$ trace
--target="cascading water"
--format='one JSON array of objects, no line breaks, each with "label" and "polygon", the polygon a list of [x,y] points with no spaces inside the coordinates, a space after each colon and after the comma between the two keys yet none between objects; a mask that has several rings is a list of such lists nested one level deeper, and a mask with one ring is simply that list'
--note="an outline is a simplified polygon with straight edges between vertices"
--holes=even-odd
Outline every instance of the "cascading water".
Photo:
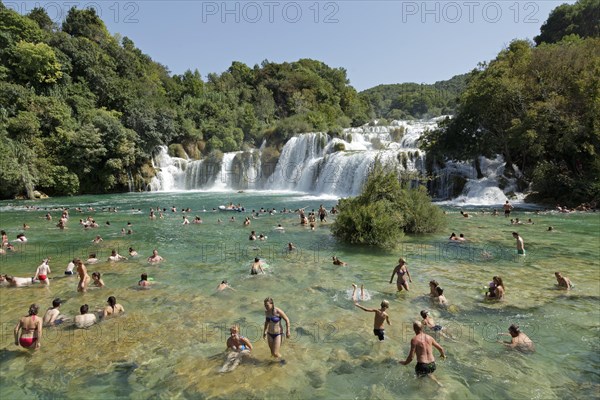
[{"label": "cascading water", "polygon": [[[258,150],[224,153],[221,159],[206,159],[197,161],[169,156],[166,146],[161,147],[153,159],[153,165],[157,172],[150,185],[152,191],[192,190],[197,189],[217,191],[253,189],[286,190],[343,197],[359,194],[370,169],[377,159],[388,167],[396,169],[403,178],[415,183],[421,181],[426,174],[425,155],[418,147],[418,142],[424,131],[437,128],[438,119],[428,121],[394,121],[391,126],[367,126],[346,129],[337,137],[333,138],[324,133],[307,133],[294,136],[284,146],[275,167],[261,164],[261,153],[266,145],[265,141]],[[492,160],[479,158],[485,177],[478,180],[473,165],[449,162],[442,168],[434,171],[435,179],[427,183],[432,196],[438,200],[454,199],[451,204],[502,204],[507,198],[505,193],[516,192],[515,180],[502,177],[504,165],[502,157]]]}]

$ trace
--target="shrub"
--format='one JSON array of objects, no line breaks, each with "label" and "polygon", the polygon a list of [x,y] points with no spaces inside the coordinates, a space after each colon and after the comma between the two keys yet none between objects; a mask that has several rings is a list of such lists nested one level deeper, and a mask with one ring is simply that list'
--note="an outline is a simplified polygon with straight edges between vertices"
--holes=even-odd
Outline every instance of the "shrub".
[{"label": "shrub", "polygon": [[336,142],[333,147],[334,152],[343,151],[345,151],[345,144],[341,142]]},{"label": "shrub", "polygon": [[334,236],[340,240],[352,244],[368,245],[388,249],[395,248],[405,233],[429,233],[438,231],[445,227],[446,222],[444,214],[437,206],[433,205],[424,187],[419,187],[415,189],[403,188],[400,183],[398,173],[393,170],[387,172],[380,162],[376,162],[359,196],[340,200],[339,207],[339,214],[331,229]]},{"label": "shrub", "polygon": [[177,144],[173,144],[169,145],[168,150],[168,154],[172,157],[176,157],[186,159],[188,158],[186,153],[182,144],[176,143]]}]

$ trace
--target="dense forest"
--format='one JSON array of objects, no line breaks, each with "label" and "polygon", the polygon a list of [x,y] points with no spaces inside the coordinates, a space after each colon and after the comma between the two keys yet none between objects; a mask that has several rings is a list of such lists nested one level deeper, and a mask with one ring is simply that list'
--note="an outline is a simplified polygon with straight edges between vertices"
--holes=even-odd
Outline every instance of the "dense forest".
[{"label": "dense forest", "polygon": [[110,34],[93,9],[71,9],[60,27],[39,7],[24,16],[0,4],[0,198],[33,197],[36,190],[52,195],[117,192],[143,189],[155,173],[150,161],[158,145],[168,145],[172,155],[219,160],[223,152],[259,147],[266,139],[267,146],[262,153],[263,162],[275,162],[285,141],[298,132],[319,131],[337,135],[345,128],[379,119],[380,125],[391,119],[425,118],[447,114],[454,114],[422,140],[429,160],[442,164],[447,160],[474,161],[481,155],[502,154],[507,163],[506,176],[517,175],[523,187],[534,190],[533,201],[576,203],[600,198],[600,27],[600,0],[581,0],[572,5],[562,5],[553,10],[534,43],[516,39],[493,60],[464,75],[430,85],[412,83],[380,86],[359,93],[349,84],[346,71],[309,59],[280,63],[265,62],[251,67],[236,61],[222,74],[209,73],[204,80],[197,70],[176,75],[141,52],[129,38]]},{"label": "dense forest", "polygon": [[342,128],[364,124],[372,117],[369,104],[350,86],[344,69],[329,67],[321,62],[307,59],[279,64],[266,61],[252,68],[236,61],[222,74],[209,74],[204,81],[198,71],[188,71],[181,75],[171,75],[168,70],[137,49],[130,39],[111,35],[93,9],[71,9],[60,27],[54,24],[43,9],[37,7],[25,16],[10,10],[0,3],[0,199],[22,194],[32,197],[35,189],[51,195],[121,191],[140,188],[155,174],[148,161],[157,146],[167,144],[176,155],[184,152],[192,158],[221,157],[222,153],[257,146],[266,138],[270,147],[262,154],[275,159],[281,146],[293,133],[312,131],[340,132]]},{"label": "dense forest", "polygon": [[537,45],[523,40],[515,40],[492,61],[471,72],[468,85],[460,97],[456,115],[443,122],[438,130],[429,133],[423,142],[429,158],[442,160],[476,161],[479,155],[491,157],[501,153],[506,161],[505,177],[518,176],[523,190],[531,183],[530,201],[549,203],[556,201],[569,205],[600,200],[600,45],[599,24],[600,0],[583,0],[573,5],[562,5],[553,11],[536,39]]},{"label": "dense forest", "polygon": [[428,119],[444,115],[451,115],[455,113],[459,97],[466,87],[468,74],[462,74],[445,81],[440,81],[433,84],[424,84],[410,83],[379,85],[361,92],[360,95],[369,102],[376,118],[388,120]]}]

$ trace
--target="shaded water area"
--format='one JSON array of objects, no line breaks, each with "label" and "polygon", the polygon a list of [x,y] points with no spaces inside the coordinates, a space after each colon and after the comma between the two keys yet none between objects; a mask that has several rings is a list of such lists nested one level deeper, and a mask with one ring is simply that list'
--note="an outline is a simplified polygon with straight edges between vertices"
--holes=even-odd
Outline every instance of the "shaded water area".
[{"label": "shaded water area", "polygon": [[[316,209],[323,203],[329,210],[336,201],[294,194],[261,192],[233,193],[180,192],[63,198],[34,202],[0,202],[0,227],[13,240],[27,222],[29,243],[17,246],[17,252],[0,257],[0,273],[30,278],[44,256],[51,256],[51,287],[1,288],[0,398],[216,398],[381,399],[434,397],[444,399],[514,398],[558,399],[600,397],[600,214],[541,214],[517,209],[513,214],[523,221],[532,218],[535,224],[514,226],[503,217],[470,209],[471,218],[465,218],[448,205],[448,233],[404,238],[398,250],[391,253],[337,243],[328,232],[332,217],[312,231],[299,225],[298,214],[262,214],[247,228],[241,223],[249,213],[211,212],[212,208],[230,202],[243,204],[247,210],[265,208]],[[114,295],[126,311],[124,315],[103,321],[89,330],[76,330],[67,326],[45,329],[41,349],[33,354],[14,345],[12,329],[31,303],[38,303],[44,312],[56,296],[66,300],[60,310],[73,317],[85,302],[94,310],[103,308],[109,295]],[[438,361],[437,378],[445,386],[439,389],[430,379],[416,379],[413,364],[407,367],[398,364],[408,353],[413,321],[422,309],[431,309],[434,319],[451,333],[456,340],[439,339],[449,358]],[[265,297],[270,297],[291,318],[292,336],[281,346],[286,365],[273,362],[262,334]],[[106,287],[81,294],[76,292],[77,278],[62,275],[66,264],[74,257],[85,258],[94,251],[102,261],[87,270],[102,272]],[[362,304],[375,309],[384,298],[390,301],[390,326],[386,328],[386,340],[380,343],[373,334],[373,314],[356,309],[350,299],[351,283],[364,284],[372,299]],[[218,373],[225,360],[225,343],[230,325],[237,324],[254,345],[253,357],[230,373]],[[537,343],[534,355],[513,351],[497,343],[498,335],[514,322]],[[396,285],[387,283],[399,257],[406,258],[413,281],[409,292],[396,293]],[[501,303],[483,302],[484,288],[495,274],[502,276],[506,285],[506,300]],[[67,230],[54,227],[61,212],[52,210],[53,222],[43,219],[47,210],[24,210],[23,205],[72,208]],[[439,281],[451,305],[447,310],[435,307],[427,295],[430,279]],[[560,270],[576,284],[571,292],[556,290],[554,272]],[[249,276],[249,264],[256,255],[269,263],[266,275]],[[132,246],[141,256],[113,264],[105,261],[113,248],[124,256]],[[515,255],[514,229],[525,239],[526,257]],[[150,290],[137,290],[137,282],[144,271],[155,280]],[[85,231],[77,221],[92,214],[101,227]],[[189,207],[190,222],[198,214],[205,223],[182,225],[181,209]],[[450,244],[447,239],[451,231],[464,234],[470,240],[462,245]],[[155,247],[166,260],[154,266],[145,261]],[[163,219],[149,220],[149,207],[167,208]],[[215,293],[216,285],[225,278],[236,291]],[[251,229],[268,236],[267,241],[248,241]],[[346,267],[332,266],[332,254],[350,264]],[[75,213],[75,206],[96,208],[94,212]],[[96,246],[90,242],[98,234],[105,240]],[[288,254],[286,243],[293,242],[298,249]],[[120,234],[130,221],[133,234]],[[101,209],[118,206],[116,213]],[[286,231],[273,229],[280,223]]]}]

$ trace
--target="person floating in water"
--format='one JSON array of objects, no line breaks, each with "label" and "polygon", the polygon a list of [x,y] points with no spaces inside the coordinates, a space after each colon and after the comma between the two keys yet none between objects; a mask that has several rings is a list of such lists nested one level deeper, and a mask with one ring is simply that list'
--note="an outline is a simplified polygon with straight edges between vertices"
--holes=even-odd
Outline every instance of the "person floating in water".
[{"label": "person floating in water", "polygon": [[384,331],[384,324],[386,321],[390,327],[391,325],[389,315],[385,312],[389,307],[389,303],[387,300],[383,300],[380,305],[381,309],[376,309],[366,308],[361,305],[355,300],[355,305],[364,311],[369,312],[375,312],[374,321],[374,327],[373,331],[375,336],[378,336],[379,340],[381,341],[385,340]]},{"label": "person floating in water", "polygon": [[227,289],[230,289],[234,291],[236,290],[229,285],[227,280],[222,280],[222,282],[217,286],[216,290],[219,292],[223,291]]},{"label": "person floating in water", "polygon": [[440,352],[440,357],[445,360],[446,356],[444,350],[436,341],[434,338],[424,333],[422,323],[416,320],[413,324],[413,329],[416,335],[411,340],[411,346],[409,354],[405,361],[400,361],[400,364],[409,366],[416,354],[417,362],[415,369],[417,377],[428,376],[441,386],[440,382],[432,375],[436,368],[435,358],[433,354],[433,346]]},{"label": "person floating in water", "polygon": [[[352,295],[352,299],[354,302],[358,302],[357,301],[356,297],[357,285],[353,283],[352,285],[353,289]],[[360,293],[360,300],[365,300],[365,295],[364,284],[361,284]]]}]

